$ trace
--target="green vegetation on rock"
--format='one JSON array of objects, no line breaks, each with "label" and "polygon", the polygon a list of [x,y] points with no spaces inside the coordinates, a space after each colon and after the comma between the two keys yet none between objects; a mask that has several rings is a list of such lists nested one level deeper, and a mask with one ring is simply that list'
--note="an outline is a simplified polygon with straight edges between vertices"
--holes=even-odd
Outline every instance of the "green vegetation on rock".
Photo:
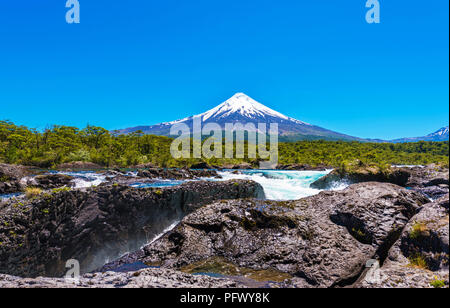
[{"label": "green vegetation on rock", "polygon": [[184,266],[180,271],[191,274],[217,274],[225,276],[241,276],[260,282],[282,282],[293,277],[290,275],[273,269],[257,270],[248,268],[240,267],[220,257],[214,257]]},{"label": "green vegetation on rock", "polygon": [[428,263],[423,255],[422,255],[418,253],[410,257],[409,258],[409,262],[410,262],[409,266],[420,269],[427,270],[429,269]]},{"label": "green vegetation on rock", "polygon": [[441,280],[436,277],[435,278],[434,280],[430,282],[430,285],[435,288],[444,288],[445,286],[445,281],[443,280]]}]

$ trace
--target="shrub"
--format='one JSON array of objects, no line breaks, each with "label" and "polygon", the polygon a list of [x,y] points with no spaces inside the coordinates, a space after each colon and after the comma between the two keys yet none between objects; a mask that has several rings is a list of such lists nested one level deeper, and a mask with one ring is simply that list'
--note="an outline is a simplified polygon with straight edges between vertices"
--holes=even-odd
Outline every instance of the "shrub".
[{"label": "shrub", "polygon": [[66,160],[67,162],[71,162],[78,161],[87,162],[91,161],[91,156],[89,151],[84,149],[80,149],[76,151],[69,154]]},{"label": "shrub", "polygon": [[426,225],[422,223],[417,222],[413,225],[412,230],[409,235],[409,238],[417,240],[417,239],[425,237],[427,235],[428,229]]},{"label": "shrub", "polygon": [[445,286],[445,281],[443,280],[439,280],[436,276],[434,280],[430,282],[430,285],[435,288],[444,288]]},{"label": "shrub", "polygon": [[56,188],[51,191],[53,192],[51,193],[67,192],[72,190],[70,188],[65,186],[66,187]]},{"label": "shrub", "polygon": [[42,193],[42,190],[40,188],[36,188],[30,187],[25,189],[25,194],[28,199],[32,199],[37,197],[38,196]]},{"label": "shrub", "polygon": [[428,264],[425,258],[425,257],[420,254],[416,254],[410,257],[409,258],[410,266],[413,267],[421,269],[428,270]]}]

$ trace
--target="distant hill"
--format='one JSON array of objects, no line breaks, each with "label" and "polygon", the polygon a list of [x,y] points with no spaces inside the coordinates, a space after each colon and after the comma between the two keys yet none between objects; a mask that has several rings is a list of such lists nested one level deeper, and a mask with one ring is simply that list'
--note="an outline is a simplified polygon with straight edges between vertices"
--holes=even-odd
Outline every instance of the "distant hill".
[{"label": "distant hill", "polygon": [[397,143],[417,142],[419,141],[449,141],[449,126],[446,126],[433,133],[426,136],[421,137],[403,138],[393,140],[390,142]]}]

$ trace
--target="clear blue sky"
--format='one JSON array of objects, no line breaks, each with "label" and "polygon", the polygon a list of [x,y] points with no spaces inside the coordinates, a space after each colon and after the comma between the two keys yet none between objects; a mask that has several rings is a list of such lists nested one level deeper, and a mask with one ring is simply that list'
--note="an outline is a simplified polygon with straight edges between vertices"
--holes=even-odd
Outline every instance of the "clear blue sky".
[{"label": "clear blue sky", "polygon": [[206,111],[238,92],[244,92],[260,102],[285,114],[316,125],[355,136],[387,139],[408,136],[422,136],[449,124],[449,73],[449,4],[447,0],[381,0],[381,24],[367,24],[365,20],[365,0],[225,0],[131,0],[125,1],[81,0],[81,24],[65,23],[65,0],[1,0],[0,5],[0,118],[41,129],[51,124],[62,124],[83,127],[88,123],[112,129],[170,121]]}]

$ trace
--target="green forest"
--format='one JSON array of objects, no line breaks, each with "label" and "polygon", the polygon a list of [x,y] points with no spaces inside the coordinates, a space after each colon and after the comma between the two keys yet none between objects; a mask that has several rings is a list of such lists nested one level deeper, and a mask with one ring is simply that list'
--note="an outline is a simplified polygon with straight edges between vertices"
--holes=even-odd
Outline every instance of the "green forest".
[{"label": "green forest", "polygon": [[[140,132],[127,135],[114,135],[104,128],[93,126],[88,126],[83,129],[66,126],[54,126],[41,131],[23,126],[18,126],[8,121],[0,121],[0,163],[19,164],[44,168],[53,168],[63,163],[79,161],[90,162],[106,167],[129,167],[137,165],[150,163],[161,167],[184,167],[201,161],[197,159],[173,159],[170,153],[171,138],[159,136],[145,135]],[[279,164],[307,164],[312,166],[323,165],[336,167],[356,159],[369,164],[425,164],[436,163],[448,166],[449,162],[449,142],[424,142],[399,144],[385,143],[370,143],[335,141],[301,141],[292,143],[279,143]],[[213,159],[205,161],[212,165],[234,164],[244,162],[257,163],[257,160],[241,159]]]}]

